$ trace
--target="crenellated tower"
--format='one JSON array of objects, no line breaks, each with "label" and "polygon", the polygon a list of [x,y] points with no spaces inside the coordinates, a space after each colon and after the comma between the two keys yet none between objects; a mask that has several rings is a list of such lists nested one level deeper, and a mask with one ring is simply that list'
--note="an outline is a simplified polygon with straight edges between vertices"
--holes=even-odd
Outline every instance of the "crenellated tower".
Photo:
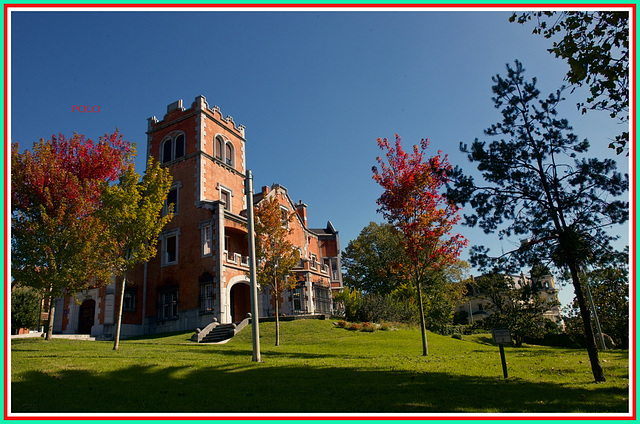
[{"label": "crenellated tower", "polygon": [[246,164],[244,126],[235,124],[231,116],[224,117],[217,105],[210,108],[204,96],[197,96],[189,109],[183,108],[182,99],[170,104],[162,120],[152,117],[148,119],[147,144],[147,157],[151,156],[170,171],[173,180],[167,203],[173,205],[174,217],[161,234],[158,247],[159,255],[148,263],[145,277],[147,305],[145,309],[146,321],[154,328],[151,332],[167,331],[204,326],[214,318],[224,323],[232,320],[233,309],[228,300],[234,277],[241,276],[242,281],[246,280],[241,259],[247,256],[245,218],[241,215],[246,206],[244,183]]}]

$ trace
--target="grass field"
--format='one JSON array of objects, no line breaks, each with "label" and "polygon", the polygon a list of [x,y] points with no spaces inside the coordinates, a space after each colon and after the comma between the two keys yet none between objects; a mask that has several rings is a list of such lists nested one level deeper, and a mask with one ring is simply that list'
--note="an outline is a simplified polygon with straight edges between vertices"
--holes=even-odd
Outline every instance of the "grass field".
[{"label": "grass field", "polygon": [[462,341],[429,333],[429,356],[423,358],[419,331],[408,328],[370,333],[356,332],[334,327],[331,321],[305,320],[281,323],[281,347],[274,347],[274,323],[260,324],[262,363],[252,363],[251,327],[247,327],[227,344],[198,345],[189,341],[191,333],[187,333],[123,340],[118,352],[112,351],[112,343],[66,340],[16,339],[11,341],[11,412],[78,412],[265,413],[272,412],[295,413],[419,413],[440,412],[463,413],[627,413],[629,408],[629,351],[601,351],[601,360],[607,379],[606,383],[594,384],[586,351],[535,346],[505,348],[510,378],[503,378],[498,347],[492,344],[489,335],[466,336]]}]

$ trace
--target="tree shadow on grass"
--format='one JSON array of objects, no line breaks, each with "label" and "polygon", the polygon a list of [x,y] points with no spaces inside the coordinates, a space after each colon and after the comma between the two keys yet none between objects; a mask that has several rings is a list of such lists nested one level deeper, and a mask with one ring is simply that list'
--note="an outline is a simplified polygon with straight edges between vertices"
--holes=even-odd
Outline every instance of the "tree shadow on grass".
[{"label": "tree shadow on grass", "polygon": [[492,337],[488,336],[480,336],[475,339],[475,342],[479,344],[485,345],[496,346],[496,345],[493,341]]},{"label": "tree shadow on grass", "polygon": [[485,378],[427,372],[395,371],[375,369],[325,367],[300,364],[292,366],[246,363],[202,367],[178,366],[132,366],[109,372],[98,373],[69,369],[50,374],[39,371],[25,372],[11,387],[12,412],[89,413],[258,413],[460,413],[478,412],[533,413],[611,412],[624,413],[628,411],[627,391],[621,388],[594,385],[583,389],[548,383],[537,383],[516,379]]}]

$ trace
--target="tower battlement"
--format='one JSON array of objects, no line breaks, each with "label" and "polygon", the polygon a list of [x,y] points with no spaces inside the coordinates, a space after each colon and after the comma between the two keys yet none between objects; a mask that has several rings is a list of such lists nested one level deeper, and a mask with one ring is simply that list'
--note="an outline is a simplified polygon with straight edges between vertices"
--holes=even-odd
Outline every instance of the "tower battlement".
[{"label": "tower battlement", "polygon": [[174,123],[178,120],[185,119],[197,113],[201,112],[206,114],[212,119],[244,139],[245,135],[245,126],[234,122],[233,117],[229,115],[225,118],[217,104],[210,108],[204,96],[200,95],[194,101],[189,109],[184,108],[182,99],[175,101],[167,106],[167,111],[162,120],[158,120],[155,116],[148,118],[148,128],[147,133],[153,132],[167,125]]}]

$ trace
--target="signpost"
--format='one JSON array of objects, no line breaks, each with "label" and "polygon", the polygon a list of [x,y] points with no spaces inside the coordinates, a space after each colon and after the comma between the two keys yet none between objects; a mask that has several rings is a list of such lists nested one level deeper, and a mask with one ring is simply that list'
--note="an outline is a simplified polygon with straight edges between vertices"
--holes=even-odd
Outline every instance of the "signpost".
[{"label": "signpost", "polygon": [[506,361],[503,345],[506,344],[511,344],[512,342],[510,330],[505,328],[493,328],[492,331],[493,342],[499,345],[500,352],[503,372],[504,378],[508,378],[507,366]]}]

